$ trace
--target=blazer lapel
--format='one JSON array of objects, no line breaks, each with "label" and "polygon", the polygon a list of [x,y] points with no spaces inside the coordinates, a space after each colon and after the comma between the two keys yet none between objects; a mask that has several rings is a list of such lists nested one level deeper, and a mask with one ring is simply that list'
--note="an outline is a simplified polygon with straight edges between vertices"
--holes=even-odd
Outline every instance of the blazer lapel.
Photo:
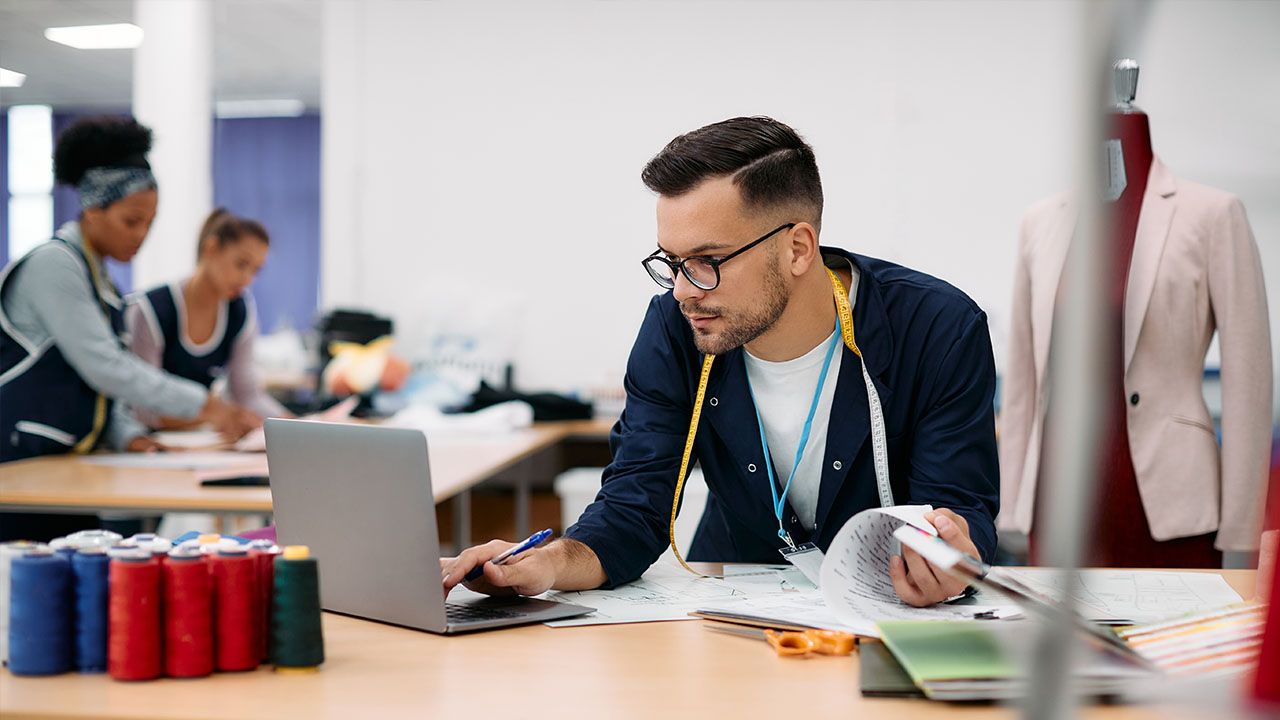
[{"label": "blazer lapel", "polygon": [[1073,201],[1063,196],[1052,229],[1044,238],[1042,247],[1026,248],[1031,258],[1038,258],[1037,267],[1031,268],[1031,308],[1034,361],[1037,378],[1036,387],[1044,389],[1051,345],[1051,333],[1058,294],[1067,255],[1076,226],[1076,209]]},{"label": "blazer lapel", "polygon": [[1132,361],[1139,335],[1154,286],[1158,268],[1165,247],[1176,205],[1176,185],[1172,175],[1156,156],[1153,160],[1140,212],[1126,288],[1124,316],[1124,366],[1126,371]]}]

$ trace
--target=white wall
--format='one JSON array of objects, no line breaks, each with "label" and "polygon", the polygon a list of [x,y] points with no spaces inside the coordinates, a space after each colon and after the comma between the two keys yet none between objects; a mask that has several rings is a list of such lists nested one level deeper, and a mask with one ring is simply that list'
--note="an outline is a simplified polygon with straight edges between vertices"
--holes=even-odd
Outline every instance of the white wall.
[{"label": "white wall", "polygon": [[[738,114],[768,114],[795,126],[815,146],[827,194],[823,242],[911,265],[957,284],[987,309],[1002,365],[1018,219],[1029,204],[1070,184],[1072,97],[1081,7],[1071,3],[651,2],[413,3],[377,1],[326,5],[323,304],[353,303],[392,313],[410,355],[439,331],[478,330],[499,350],[516,357],[522,386],[564,389],[618,382],[648,298],[656,289],[637,262],[654,247],[654,202],[637,177],[647,159],[678,133]],[[1177,174],[1238,193],[1250,211],[1274,295],[1280,289],[1280,96],[1275,79],[1280,75],[1280,3],[1156,3],[1144,38],[1130,49],[1143,66],[1137,103],[1150,113],[1156,150]]]}]

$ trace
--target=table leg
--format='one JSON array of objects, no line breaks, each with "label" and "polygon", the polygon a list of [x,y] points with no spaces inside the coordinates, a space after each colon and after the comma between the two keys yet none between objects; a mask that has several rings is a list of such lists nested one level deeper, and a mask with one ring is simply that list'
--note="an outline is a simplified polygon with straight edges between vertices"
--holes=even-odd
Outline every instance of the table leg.
[{"label": "table leg", "polygon": [[531,534],[530,524],[531,520],[531,502],[532,468],[529,463],[525,463],[519,471],[515,483],[515,536],[515,540],[526,538]]},{"label": "table leg", "polygon": [[470,546],[471,526],[471,492],[469,488],[453,497],[453,515],[455,554],[459,553]]}]

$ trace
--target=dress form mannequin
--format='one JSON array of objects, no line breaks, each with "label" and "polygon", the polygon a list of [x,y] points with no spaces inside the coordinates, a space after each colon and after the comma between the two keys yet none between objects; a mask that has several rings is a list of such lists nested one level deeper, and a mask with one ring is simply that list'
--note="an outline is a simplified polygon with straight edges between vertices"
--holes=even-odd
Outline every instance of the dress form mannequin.
[{"label": "dress form mannequin", "polygon": [[[1104,409],[1104,425],[1097,465],[1094,520],[1082,563],[1088,567],[1221,567],[1222,555],[1213,548],[1214,534],[1209,534],[1158,542],[1153,539],[1139,492],[1131,454],[1127,421],[1129,397],[1125,390],[1124,327],[1126,293],[1139,221],[1154,155],[1147,114],[1134,105],[1139,67],[1135,61],[1126,58],[1115,64],[1116,105],[1108,112],[1108,139],[1104,147],[1104,199],[1109,203],[1111,235],[1112,274],[1099,284],[1106,295],[1106,328],[1110,358],[1106,362],[1107,403]],[[1037,563],[1036,523],[1029,539],[1033,565]]]}]

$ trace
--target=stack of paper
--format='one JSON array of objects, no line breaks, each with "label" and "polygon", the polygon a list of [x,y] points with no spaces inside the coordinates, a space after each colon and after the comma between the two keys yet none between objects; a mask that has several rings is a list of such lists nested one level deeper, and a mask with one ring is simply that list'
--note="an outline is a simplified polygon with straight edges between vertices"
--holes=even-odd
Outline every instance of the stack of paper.
[{"label": "stack of paper", "polygon": [[[1027,670],[1030,666],[1031,643],[1036,635],[1023,624],[943,621],[902,621],[880,623],[878,627],[885,644],[913,681],[929,699],[950,701],[1007,700],[1024,696],[1027,690]],[[1134,681],[1153,676],[1152,669],[1095,646],[1073,673],[1073,690],[1083,695],[1106,696],[1119,694]]]},{"label": "stack of paper", "polygon": [[1260,647],[1267,609],[1267,605],[1247,604],[1196,614],[1166,622],[1134,627],[1119,631],[1120,636],[1142,655],[1169,674],[1215,676],[1241,674],[1255,666]]}]

